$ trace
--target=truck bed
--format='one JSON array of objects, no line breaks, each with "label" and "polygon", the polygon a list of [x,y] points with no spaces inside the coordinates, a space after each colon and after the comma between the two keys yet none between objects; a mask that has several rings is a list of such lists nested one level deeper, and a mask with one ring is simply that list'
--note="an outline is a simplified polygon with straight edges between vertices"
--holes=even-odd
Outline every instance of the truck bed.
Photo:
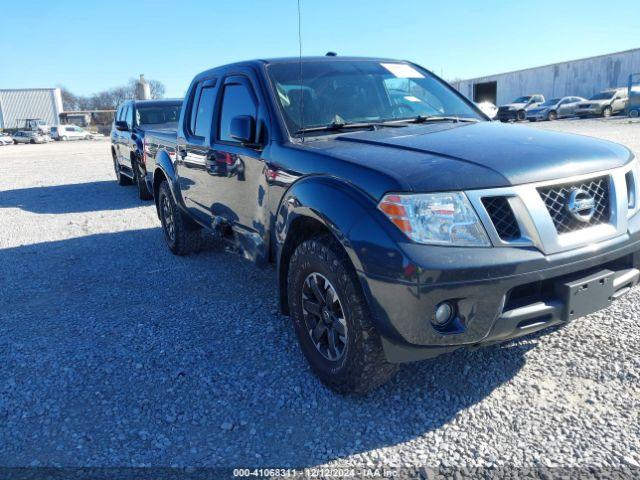
[{"label": "truck bed", "polygon": [[144,140],[146,159],[146,172],[154,172],[156,164],[156,157],[159,150],[166,150],[170,157],[175,157],[177,138],[177,129],[153,129],[146,131]]}]

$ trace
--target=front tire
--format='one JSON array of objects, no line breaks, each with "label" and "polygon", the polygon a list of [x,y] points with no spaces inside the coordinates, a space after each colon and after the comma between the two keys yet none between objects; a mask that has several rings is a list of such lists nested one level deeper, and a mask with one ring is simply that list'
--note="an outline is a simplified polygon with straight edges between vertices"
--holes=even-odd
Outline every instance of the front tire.
[{"label": "front tire", "polygon": [[521,110],[517,112],[516,119],[518,121],[522,121],[526,120],[526,112],[523,110]]},{"label": "front tire", "polygon": [[153,194],[149,189],[145,179],[141,174],[138,161],[134,158],[132,161],[132,166],[134,174],[134,181],[137,185],[138,195],[141,200],[149,200],[153,198]]},{"label": "front tire", "polygon": [[159,187],[158,207],[161,223],[167,245],[173,254],[181,256],[190,254],[199,250],[203,244],[203,239],[200,229],[189,228],[188,220],[185,218],[183,213],[176,204],[166,179]]},{"label": "front tire", "polygon": [[128,177],[122,174],[118,160],[116,154],[112,150],[112,154],[117,183],[121,186],[127,186],[132,184],[132,180]]},{"label": "front tire", "polygon": [[306,240],[298,246],[290,260],[288,279],[288,301],[296,334],[302,351],[314,372],[326,386],[340,393],[366,393],[387,382],[397,371],[397,365],[387,363],[379,336],[371,320],[371,314],[354,269],[346,253],[332,235],[323,235]]},{"label": "front tire", "polygon": [[612,114],[612,110],[611,106],[605,106],[602,112],[602,116],[605,118],[607,118],[611,116]]},{"label": "front tire", "polygon": [[547,116],[547,120],[549,121],[553,121],[557,120],[558,116],[556,111],[550,111]]}]

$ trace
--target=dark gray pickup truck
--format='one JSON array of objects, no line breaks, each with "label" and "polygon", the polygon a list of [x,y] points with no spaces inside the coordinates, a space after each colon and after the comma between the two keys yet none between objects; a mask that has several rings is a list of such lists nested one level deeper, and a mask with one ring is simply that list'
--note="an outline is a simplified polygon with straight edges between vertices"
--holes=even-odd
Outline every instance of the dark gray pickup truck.
[{"label": "dark gray pickup truck", "polygon": [[[322,57],[248,61],[220,67],[198,74],[187,91],[176,132],[148,131],[145,138],[147,186],[153,193],[167,244],[173,253],[183,255],[199,249],[203,229],[215,233],[258,264],[276,263],[282,311],[290,316],[302,350],[315,373],[329,386],[341,392],[365,392],[387,381],[401,362],[432,358],[452,350],[501,342],[552,326],[559,326],[607,306],[638,283],[640,262],[639,165],[627,148],[610,142],[493,123],[469,101],[429,71],[409,62],[383,59]],[[259,348],[269,337],[248,340]]]}]

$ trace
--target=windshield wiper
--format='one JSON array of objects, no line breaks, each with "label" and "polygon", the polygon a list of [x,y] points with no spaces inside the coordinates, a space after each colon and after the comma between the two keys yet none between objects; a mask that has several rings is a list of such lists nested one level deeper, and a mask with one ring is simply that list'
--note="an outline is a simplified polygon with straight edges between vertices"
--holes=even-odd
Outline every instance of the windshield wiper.
[{"label": "windshield wiper", "polygon": [[311,132],[319,132],[323,131],[334,132],[339,132],[352,129],[369,129],[374,130],[381,127],[386,127],[391,128],[398,127],[402,127],[401,123],[405,122],[398,122],[398,124],[386,122],[365,122],[353,123],[333,122],[330,124],[303,128],[296,131],[296,134]]},{"label": "windshield wiper", "polygon": [[417,115],[419,116],[403,119],[398,120],[398,122],[413,123],[423,123],[439,121],[450,121],[456,123],[460,122],[477,123],[479,120],[472,118],[452,116],[439,116],[435,115],[433,116],[427,116]]}]

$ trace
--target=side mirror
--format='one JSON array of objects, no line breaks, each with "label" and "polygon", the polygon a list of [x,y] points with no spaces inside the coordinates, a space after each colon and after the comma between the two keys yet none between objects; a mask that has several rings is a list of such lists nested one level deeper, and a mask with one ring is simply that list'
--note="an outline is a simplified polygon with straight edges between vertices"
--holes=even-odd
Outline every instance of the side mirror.
[{"label": "side mirror", "polygon": [[232,118],[229,131],[229,135],[234,139],[244,144],[254,144],[256,130],[254,117],[247,115],[240,115]]},{"label": "side mirror", "polygon": [[116,120],[115,125],[116,130],[121,131],[129,131],[129,129],[128,125],[126,121],[117,121]]}]

